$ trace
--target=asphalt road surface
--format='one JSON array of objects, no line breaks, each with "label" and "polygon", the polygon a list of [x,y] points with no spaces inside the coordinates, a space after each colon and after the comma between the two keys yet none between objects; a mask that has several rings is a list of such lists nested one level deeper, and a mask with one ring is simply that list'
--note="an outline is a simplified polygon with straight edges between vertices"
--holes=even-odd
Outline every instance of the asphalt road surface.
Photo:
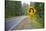
[{"label": "asphalt road surface", "polygon": [[6,31],[11,30],[17,30],[26,29],[30,29],[34,28],[31,21],[28,17],[29,16],[17,16],[19,17],[15,17],[6,19]]}]

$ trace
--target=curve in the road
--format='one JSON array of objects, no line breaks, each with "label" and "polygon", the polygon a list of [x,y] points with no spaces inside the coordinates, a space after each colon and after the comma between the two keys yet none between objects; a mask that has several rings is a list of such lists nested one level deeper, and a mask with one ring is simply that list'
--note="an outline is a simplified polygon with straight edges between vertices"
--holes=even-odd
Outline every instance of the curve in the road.
[{"label": "curve in the road", "polygon": [[21,18],[19,18],[18,22],[12,26],[9,30],[11,30],[15,27],[22,21],[24,20],[22,19],[24,19],[28,16],[21,16]]}]

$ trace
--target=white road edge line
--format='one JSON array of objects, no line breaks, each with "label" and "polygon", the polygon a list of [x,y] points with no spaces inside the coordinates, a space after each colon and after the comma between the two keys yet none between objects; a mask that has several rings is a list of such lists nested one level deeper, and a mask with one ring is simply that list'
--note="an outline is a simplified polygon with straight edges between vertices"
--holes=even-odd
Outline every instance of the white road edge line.
[{"label": "white road edge line", "polygon": [[26,18],[26,16],[22,18],[18,21],[18,23],[13,25],[9,30],[11,30],[16,26],[24,19]]}]

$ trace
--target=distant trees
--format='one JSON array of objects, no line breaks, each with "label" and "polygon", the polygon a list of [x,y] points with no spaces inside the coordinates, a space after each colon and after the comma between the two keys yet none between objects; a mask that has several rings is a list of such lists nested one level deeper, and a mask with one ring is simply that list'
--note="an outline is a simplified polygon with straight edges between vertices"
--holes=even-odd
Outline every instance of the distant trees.
[{"label": "distant trees", "polygon": [[6,1],[5,6],[5,10],[6,8],[5,12],[6,18],[10,17],[17,16],[27,15],[28,4],[25,3],[22,5],[21,1]]},{"label": "distant trees", "polygon": [[22,13],[23,15],[27,15],[28,5],[29,4],[23,3],[22,9]]},{"label": "distant trees", "polygon": [[34,6],[37,11],[37,13],[35,13],[39,16],[38,17],[37,21],[42,24],[43,28],[44,26],[44,3],[42,2],[36,2],[34,5]]},{"label": "distant trees", "polygon": [[35,6],[36,11],[37,9],[37,14],[42,18],[44,15],[44,3],[40,2],[36,2],[34,8]]},{"label": "distant trees", "polygon": [[36,14],[40,17],[41,21],[44,22],[44,3],[40,2],[36,2],[34,7],[36,8],[37,12]]},{"label": "distant trees", "polygon": [[6,17],[17,16],[21,15],[22,10],[22,6],[21,1],[6,1],[6,5],[5,10],[6,8],[5,13]]}]

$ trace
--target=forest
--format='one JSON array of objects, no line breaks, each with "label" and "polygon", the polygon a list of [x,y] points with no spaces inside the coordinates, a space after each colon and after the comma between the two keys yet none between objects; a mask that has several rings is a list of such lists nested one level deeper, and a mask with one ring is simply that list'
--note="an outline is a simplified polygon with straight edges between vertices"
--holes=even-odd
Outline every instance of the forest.
[{"label": "forest", "polygon": [[[25,3],[24,3],[22,6],[21,1],[6,1],[5,6],[5,18],[9,18],[19,16],[26,16],[27,14],[28,7],[29,5]],[[37,11],[34,16],[33,19],[34,20],[40,23],[43,28],[44,26],[43,27],[44,23],[44,3],[42,2],[34,2],[36,3],[32,2],[33,3],[35,4],[33,5],[34,7]]]}]

